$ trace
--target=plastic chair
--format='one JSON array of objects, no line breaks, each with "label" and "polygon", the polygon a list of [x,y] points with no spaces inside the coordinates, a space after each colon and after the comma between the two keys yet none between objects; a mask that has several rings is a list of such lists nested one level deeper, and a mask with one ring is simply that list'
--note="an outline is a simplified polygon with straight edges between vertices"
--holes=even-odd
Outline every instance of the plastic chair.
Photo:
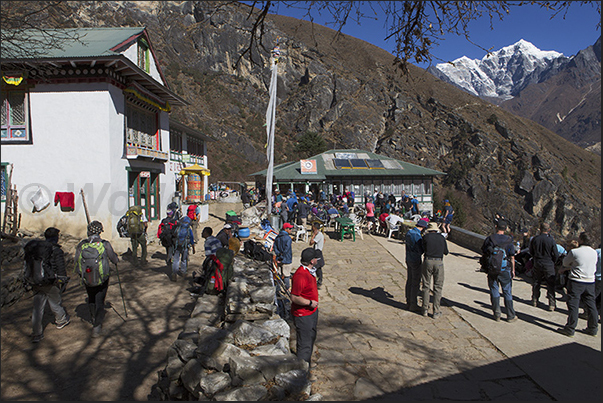
[{"label": "plastic chair", "polygon": [[304,225],[296,225],[296,242],[298,242],[301,236],[304,242],[307,242],[308,238],[308,232]]},{"label": "plastic chair", "polygon": [[392,239],[391,238],[392,233],[397,232],[399,232],[400,228],[400,226],[398,225],[392,225],[390,221],[386,219],[385,221],[387,226],[388,232],[388,239]]}]

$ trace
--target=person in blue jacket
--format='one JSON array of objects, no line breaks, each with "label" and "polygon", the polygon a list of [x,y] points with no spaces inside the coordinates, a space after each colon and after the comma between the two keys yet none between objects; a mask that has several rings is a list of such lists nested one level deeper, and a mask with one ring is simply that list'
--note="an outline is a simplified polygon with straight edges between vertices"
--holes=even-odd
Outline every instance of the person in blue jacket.
[{"label": "person in blue jacket", "polygon": [[294,226],[286,221],[283,225],[281,230],[275,239],[273,247],[277,263],[280,268],[281,274],[287,288],[290,288],[290,278],[293,267],[292,258],[292,242],[291,233]]}]

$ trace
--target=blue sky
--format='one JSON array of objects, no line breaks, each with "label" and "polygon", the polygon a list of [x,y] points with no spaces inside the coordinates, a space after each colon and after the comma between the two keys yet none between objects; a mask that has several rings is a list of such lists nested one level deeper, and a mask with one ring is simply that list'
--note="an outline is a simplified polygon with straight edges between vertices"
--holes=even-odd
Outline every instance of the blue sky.
[{"label": "blue sky", "polygon": [[[601,32],[595,27],[600,20],[600,16],[593,5],[581,5],[575,2],[564,17],[560,14],[551,19],[552,13],[538,6],[528,5],[511,8],[510,12],[502,21],[495,18],[492,23],[493,30],[490,29],[489,17],[484,17],[471,23],[469,27],[470,39],[484,48],[495,51],[523,39],[531,43],[541,50],[553,50],[568,56],[574,55],[579,51],[595,43]],[[373,44],[391,52],[395,46],[393,40],[385,41],[386,31],[384,27],[385,15],[377,15],[378,20],[363,19],[360,25],[353,21],[349,22],[342,32]],[[445,61],[454,60],[462,56],[466,56],[472,59],[480,59],[485,56],[485,52],[469,42],[463,37],[450,34],[433,49],[431,54]],[[306,11],[285,7],[276,2],[272,12],[302,19]],[[333,20],[328,14],[318,15],[313,14],[314,22],[334,28],[334,26],[324,23]],[[433,65],[443,61],[433,59]],[[427,68],[428,64],[422,64],[418,67]]]}]

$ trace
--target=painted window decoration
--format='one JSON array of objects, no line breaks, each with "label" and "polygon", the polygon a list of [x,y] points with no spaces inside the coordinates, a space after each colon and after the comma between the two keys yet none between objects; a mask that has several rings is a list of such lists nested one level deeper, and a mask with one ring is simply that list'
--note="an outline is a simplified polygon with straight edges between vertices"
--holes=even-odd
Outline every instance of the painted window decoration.
[{"label": "painted window decoration", "polygon": [[157,114],[147,110],[128,104],[126,108],[126,141],[128,145],[149,149],[158,150],[157,118]]},{"label": "painted window decoration", "polygon": [[1,201],[4,202],[6,201],[7,193],[8,179],[7,172],[7,168],[8,164],[3,164],[1,165],[0,176],[0,187]]},{"label": "painted window decoration", "polygon": [[30,137],[27,125],[28,120],[27,107],[27,95],[25,91],[7,91],[3,90],[1,93],[1,99],[2,103],[1,110],[1,138],[2,142],[30,142]]},{"label": "painted window decoration", "polygon": [[140,38],[138,42],[138,66],[144,71],[148,73],[150,72],[150,51],[149,46],[147,42],[144,38]]}]

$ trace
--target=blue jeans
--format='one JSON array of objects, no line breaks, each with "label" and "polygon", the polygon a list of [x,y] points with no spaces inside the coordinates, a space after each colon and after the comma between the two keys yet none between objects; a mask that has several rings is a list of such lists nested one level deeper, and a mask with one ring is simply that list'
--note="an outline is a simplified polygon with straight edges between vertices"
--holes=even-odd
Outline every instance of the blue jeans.
[{"label": "blue jeans", "polygon": [[182,250],[178,248],[174,248],[172,260],[172,269],[173,273],[179,274],[181,275],[185,275],[187,271],[187,267],[189,250],[188,248]]},{"label": "blue jeans", "polygon": [[513,307],[512,286],[512,278],[510,270],[504,270],[495,278],[488,277],[488,283],[493,312],[495,316],[501,316],[499,285],[502,290],[503,297],[507,315],[507,319],[513,319],[516,315]]}]

